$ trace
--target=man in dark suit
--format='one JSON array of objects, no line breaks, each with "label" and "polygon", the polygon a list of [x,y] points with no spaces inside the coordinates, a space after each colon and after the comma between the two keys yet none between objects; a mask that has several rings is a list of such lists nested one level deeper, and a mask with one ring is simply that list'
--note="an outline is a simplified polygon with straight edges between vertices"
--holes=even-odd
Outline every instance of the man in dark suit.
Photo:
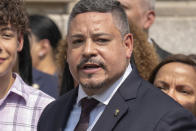
[{"label": "man in dark suit", "polygon": [[192,131],[196,130],[196,121],[193,115],[182,107],[169,97],[141,78],[138,74],[134,64],[130,65],[130,60],[133,48],[133,39],[130,33],[129,26],[125,12],[117,1],[111,0],[80,0],[74,7],[69,18],[68,31],[67,39],[68,39],[67,60],[71,72],[74,78],[79,84],[78,88],[72,90],[49,105],[43,112],[38,124],[38,131],[83,131],[87,130],[98,131],[172,131]]},{"label": "man in dark suit", "polygon": [[[122,5],[125,10],[126,14],[127,14],[128,20],[131,26],[131,24],[133,24],[139,28],[141,29],[148,34],[150,28],[154,22],[155,20],[156,15],[155,14],[155,1],[157,0],[118,0]],[[171,53],[167,51],[162,48],[156,43],[154,39],[150,38],[149,37],[149,42],[152,44],[156,51],[160,59],[161,60],[162,60],[170,55],[171,55]]]}]

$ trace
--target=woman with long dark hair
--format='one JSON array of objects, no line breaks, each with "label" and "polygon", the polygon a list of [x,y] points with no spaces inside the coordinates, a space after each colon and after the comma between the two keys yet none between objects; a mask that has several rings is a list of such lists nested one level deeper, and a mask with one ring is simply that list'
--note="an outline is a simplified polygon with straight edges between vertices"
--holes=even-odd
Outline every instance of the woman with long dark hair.
[{"label": "woman with long dark hair", "polygon": [[56,98],[57,98],[59,94],[58,91],[58,69],[56,65],[56,49],[61,38],[61,34],[57,26],[49,17],[41,15],[35,15],[37,14],[33,15],[29,15],[29,25],[31,32],[30,42],[33,70],[33,86]]}]

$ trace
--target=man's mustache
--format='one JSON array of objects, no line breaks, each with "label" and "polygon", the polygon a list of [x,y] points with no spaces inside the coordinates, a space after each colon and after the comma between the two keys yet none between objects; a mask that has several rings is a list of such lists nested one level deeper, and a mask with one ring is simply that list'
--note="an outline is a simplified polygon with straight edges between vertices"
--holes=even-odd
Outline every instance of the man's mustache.
[{"label": "man's mustache", "polygon": [[77,66],[77,69],[81,69],[86,63],[90,64],[88,63],[92,64],[95,64],[104,69],[105,69],[105,66],[103,62],[99,60],[92,58],[82,58],[80,62]]}]

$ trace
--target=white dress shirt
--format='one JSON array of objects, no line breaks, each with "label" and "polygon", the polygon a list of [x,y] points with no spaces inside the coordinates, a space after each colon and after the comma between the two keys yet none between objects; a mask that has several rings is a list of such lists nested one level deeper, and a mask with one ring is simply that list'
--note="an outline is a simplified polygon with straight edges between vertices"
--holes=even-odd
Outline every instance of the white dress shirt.
[{"label": "white dress shirt", "polygon": [[[129,64],[124,74],[109,88],[104,92],[102,94],[90,96],[92,97],[100,102],[91,112],[90,115],[89,126],[87,130],[87,131],[91,131],[99,118],[103,112],[105,108],[108,104],[111,99],[120,86],[128,76],[131,73],[132,69],[130,64]],[[77,101],[72,110],[69,118],[65,129],[64,131],[73,131],[75,128],[79,120],[81,112],[81,109],[80,100],[85,97],[89,97],[83,90],[81,85],[79,85],[78,96]]]}]

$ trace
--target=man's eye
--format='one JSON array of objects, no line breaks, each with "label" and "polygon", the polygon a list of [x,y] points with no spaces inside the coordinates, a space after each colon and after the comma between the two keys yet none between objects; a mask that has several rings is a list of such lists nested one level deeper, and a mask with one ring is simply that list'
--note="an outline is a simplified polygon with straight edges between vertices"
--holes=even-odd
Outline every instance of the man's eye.
[{"label": "man's eye", "polygon": [[102,43],[108,42],[110,40],[106,39],[98,39],[95,41]]},{"label": "man's eye", "polygon": [[181,93],[189,95],[193,93],[192,92],[184,89],[178,91],[181,92]]},{"label": "man's eye", "polygon": [[161,90],[167,90],[167,88],[163,86],[155,86]]},{"label": "man's eye", "polygon": [[9,39],[13,37],[13,35],[12,34],[8,34],[4,33],[6,34],[1,34],[1,37],[5,39]]},{"label": "man's eye", "polygon": [[83,42],[83,40],[81,39],[77,39],[79,40],[73,40],[73,42],[71,43],[75,44],[79,44]]},{"label": "man's eye", "polygon": [[185,90],[181,90],[180,92],[185,94],[189,94],[189,92]]}]

